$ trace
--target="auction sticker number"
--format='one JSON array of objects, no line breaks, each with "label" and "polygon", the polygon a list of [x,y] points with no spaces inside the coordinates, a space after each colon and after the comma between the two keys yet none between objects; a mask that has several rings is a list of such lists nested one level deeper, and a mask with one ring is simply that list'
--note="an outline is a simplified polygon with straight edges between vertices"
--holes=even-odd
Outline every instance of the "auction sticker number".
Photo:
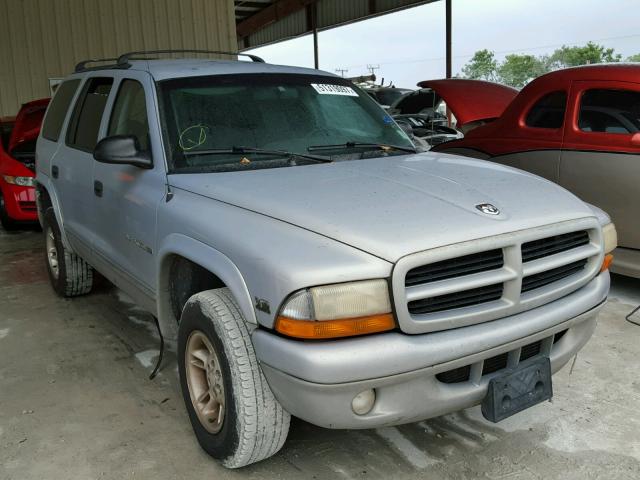
[{"label": "auction sticker number", "polygon": [[341,85],[327,84],[310,84],[319,94],[332,95],[355,96],[357,97],[358,95],[354,89],[348,86]]}]

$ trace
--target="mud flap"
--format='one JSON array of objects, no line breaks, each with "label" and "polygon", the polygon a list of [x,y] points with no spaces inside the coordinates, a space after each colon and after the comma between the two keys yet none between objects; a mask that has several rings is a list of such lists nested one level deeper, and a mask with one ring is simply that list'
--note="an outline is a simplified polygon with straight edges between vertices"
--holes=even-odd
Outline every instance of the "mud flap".
[{"label": "mud flap", "polygon": [[544,357],[525,361],[514,368],[506,371],[490,380],[487,394],[481,405],[482,414],[487,420],[496,423],[519,412],[544,401],[551,399],[553,395],[550,362],[549,358]]}]

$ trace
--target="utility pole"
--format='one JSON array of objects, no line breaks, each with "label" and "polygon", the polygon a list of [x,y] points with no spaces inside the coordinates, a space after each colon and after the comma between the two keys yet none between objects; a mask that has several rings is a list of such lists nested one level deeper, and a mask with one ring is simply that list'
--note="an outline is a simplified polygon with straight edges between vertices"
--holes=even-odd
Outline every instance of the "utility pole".
[{"label": "utility pole", "polygon": [[348,69],[344,68],[338,68],[334,70],[336,71],[334,72],[338,73],[344,78],[346,72],[348,72]]},{"label": "utility pole", "polygon": [[380,69],[380,65],[376,65],[368,64],[367,67],[371,75],[375,75],[375,70],[376,70]]}]

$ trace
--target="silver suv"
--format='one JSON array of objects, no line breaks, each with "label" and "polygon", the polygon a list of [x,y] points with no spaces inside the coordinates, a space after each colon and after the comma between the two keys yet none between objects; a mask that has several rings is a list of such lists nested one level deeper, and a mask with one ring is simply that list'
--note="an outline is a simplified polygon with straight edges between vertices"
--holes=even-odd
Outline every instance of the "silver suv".
[{"label": "silver suv", "polygon": [[326,428],[371,428],[412,422],[481,404],[484,415],[493,422],[552,397],[551,377],[589,340],[609,288],[608,263],[617,238],[608,216],[554,184],[536,176],[492,163],[444,154],[416,153],[406,135],[373,99],[346,80],[321,71],[265,64],[254,56],[251,62],[155,58],[158,52],[140,52],[121,56],[115,64],[90,68],[85,61],[60,86],[47,111],[37,149],[37,199],[46,240],[48,273],[56,293],[67,297],[89,293],[95,268],[157,318],[163,337],[177,349],[181,387],[192,426],[202,447],[230,469],[273,456],[285,442],[291,414]]}]

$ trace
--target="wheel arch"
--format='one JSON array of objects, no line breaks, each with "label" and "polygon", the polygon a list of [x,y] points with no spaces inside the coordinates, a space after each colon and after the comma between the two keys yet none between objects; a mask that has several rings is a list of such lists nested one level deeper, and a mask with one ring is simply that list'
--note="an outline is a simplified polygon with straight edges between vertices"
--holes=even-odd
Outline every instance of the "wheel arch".
[{"label": "wheel arch", "polygon": [[[172,234],[165,238],[158,250],[158,268],[157,303],[158,319],[165,337],[176,340],[179,321],[176,300],[180,301],[186,293],[193,294],[206,289],[227,287],[235,299],[246,321],[253,324],[257,324],[255,313],[248,288],[240,271],[232,261],[222,253],[208,245],[192,238],[181,234]],[[172,283],[172,277],[176,272],[177,267],[183,274],[185,268],[190,268],[199,278],[193,282],[192,289],[187,285],[184,292],[176,294],[176,285]],[[207,278],[199,277],[203,275]]]},{"label": "wheel arch", "polygon": [[64,247],[72,251],[74,251],[67,238],[63,224],[64,224],[62,211],[58,197],[55,188],[48,177],[43,178],[38,178],[36,182],[36,202],[39,222],[42,228],[42,219],[47,208],[52,207],[54,211],[55,217],[60,230],[61,237]]}]

